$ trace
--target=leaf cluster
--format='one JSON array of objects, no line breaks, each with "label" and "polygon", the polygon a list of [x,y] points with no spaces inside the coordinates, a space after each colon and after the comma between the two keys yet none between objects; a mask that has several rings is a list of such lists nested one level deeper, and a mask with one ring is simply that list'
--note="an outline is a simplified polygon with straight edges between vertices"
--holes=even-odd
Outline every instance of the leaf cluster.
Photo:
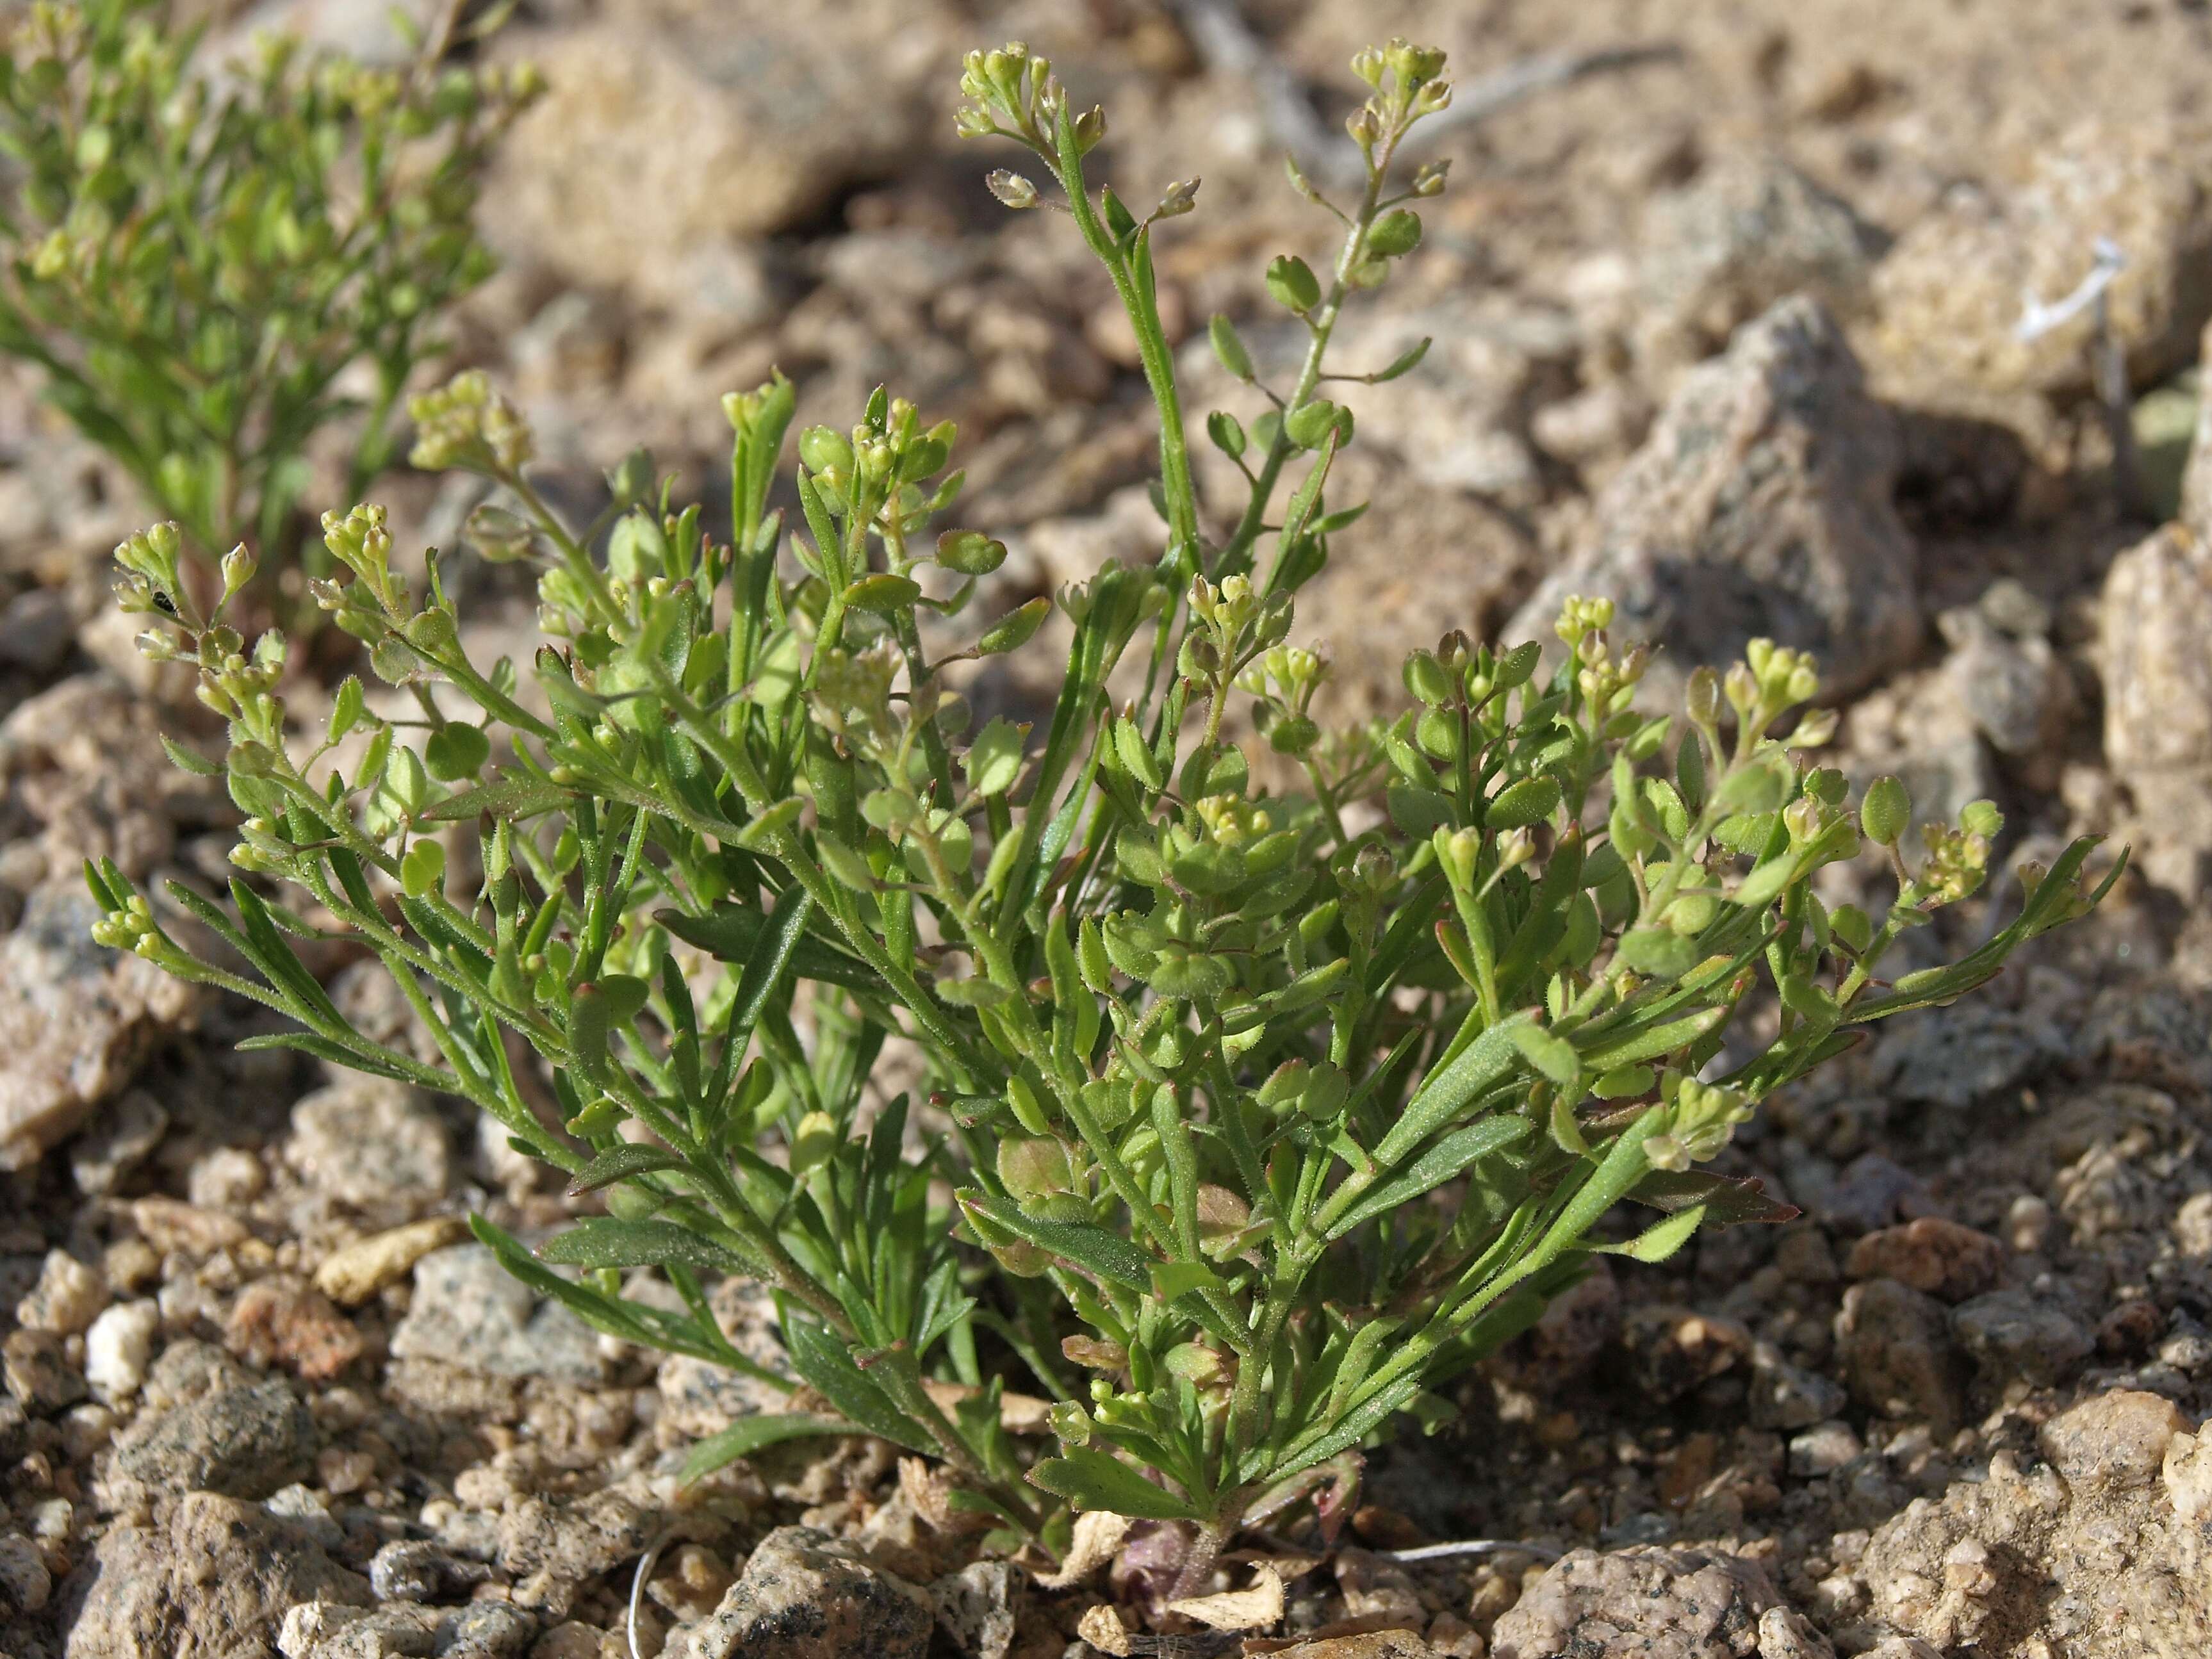
[{"label": "leaf cluster", "polygon": [[[164,0],[38,1],[14,21],[0,55],[0,147],[13,171],[0,231],[0,349],[40,366],[51,400],[203,549],[217,552],[247,537],[266,548],[305,487],[307,446],[319,428],[358,412],[348,494],[357,496],[393,458],[399,402],[411,368],[443,349],[435,331],[446,309],[489,275],[492,259],[471,226],[481,176],[496,137],[538,89],[532,70],[441,66],[453,33],[425,43],[414,66],[394,71],[307,53],[285,36],[259,37],[247,62],[217,66],[201,60],[201,29],[175,22]],[[343,377],[355,364],[366,366],[366,408]]]}]

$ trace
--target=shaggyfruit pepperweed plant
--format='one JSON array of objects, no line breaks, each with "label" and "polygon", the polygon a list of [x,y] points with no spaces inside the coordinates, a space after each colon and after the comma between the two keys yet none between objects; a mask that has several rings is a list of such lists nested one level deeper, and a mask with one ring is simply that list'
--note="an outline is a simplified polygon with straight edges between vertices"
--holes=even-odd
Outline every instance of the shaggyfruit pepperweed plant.
[{"label": "shaggyfruit pepperweed plant", "polygon": [[[506,492],[471,527],[487,556],[538,561],[545,642],[528,665],[471,661],[434,552],[420,594],[398,571],[380,509],[325,520],[340,576],[314,592],[414,712],[382,719],[349,678],[319,742],[287,723],[280,638],[247,642],[194,603],[173,529],[122,547],[125,607],[155,619],[146,649],[198,664],[203,698],[229,721],[228,787],[246,816],[228,911],[181,884],[169,892],[251,969],[196,960],[112,865],[90,870],[105,941],[283,1011],[306,1029],[254,1039],[471,1100],[606,1207],[532,1250],[481,1219],[477,1232],[512,1270],[606,1333],[725,1364],[794,1395],[793,1411],[744,1419],[696,1449],[695,1473],[782,1437],[862,1430],[940,1461],[945,1504],[1055,1552],[1083,1510],[1182,1524],[1187,1595],[1237,1528],[1306,1504],[1328,1523],[1357,1489],[1359,1450],[1402,1412],[1433,1425],[1448,1382],[1528,1324],[1603,1251],[1660,1261],[1699,1228],[1787,1214],[1755,1188],[1702,1170],[1763,1098],[1848,1046],[1856,1026],[1953,1000],[1990,977],[2019,945],[2093,905],[2084,841],[2024,878],[2019,916],[1954,965],[1880,980],[1890,946],[1984,885],[1998,815],[1982,802],[1905,854],[1910,802],[1886,779],[1856,805],[1814,755],[1833,729],[1811,661],[1762,641],[1725,674],[1698,670],[1678,715],[1635,709],[1644,653],[1613,642],[1604,599],[1566,605],[1552,672],[1534,642],[1496,651],[1454,635],[1406,663],[1408,710],[1394,721],[1330,729],[1322,654],[1291,643],[1294,594],[1358,514],[1325,495],[1351,416],[1315,394],[1339,308],[1413,249],[1440,166],[1389,182],[1406,133],[1449,98],[1439,54],[1395,42],[1354,62],[1373,94],[1349,123],[1368,169],[1328,279],[1285,255],[1267,285],[1312,335],[1296,386],[1266,387],[1225,319],[1212,343],[1267,406],[1206,422],[1251,493],[1218,540],[1195,497],[1171,357],[1154,303],[1152,238],[1195,194],[1178,184],[1142,219],[1084,174],[1105,124],[1019,45],[969,58],[960,131],[1025,146],[1048,184],[998,173],[991,188],[1016,209],[1057,197],[1127,305],[1160,416],[1164,552],[1152,567],[1107,566],[1056,596],[1073,636],[1046,731],[994,719],[973,732],[955,675],[1030,644],[1053,601],[1033,599],[931,659],[921,613],[955,617],[1006,550],[981,530],[928,530],[956,498],[951,430],[878,391],[854,426],[800,434],[794,526],[769,501],[795,395],[784,380],[734,396],[733,525],[718,543],[637,458],[614,472],[609,520],[572,530],[532,489],[527,428],[477,376],[416,403],[418,464],[483,473]],[[349,939],[380,957],[443,1054],[435,1066],[362,1035],[301,964],[287,938]],[[774,1289],[791,1376],[737,1352],[708,1312],[708,1278],[751,1274]],[[1886,913],[1822,904],[1814,878],[1871,842],[1895,875]],[[1300,792],[1266,796],[1225,731],[1232,711],[1304,773]],[[1050,1451],[1022,1450],[1002,1425],[1009,1379],[1049,1397]],[[877,1104],[866,1088],[893,1039],[920,1054],[927,1092]],[[512,1035],[547,1069],[564,1121],[542,1121],[516,1074]],[[623,1293],[650,1268],[675,1292]]]},{"label": "shaggyfruit pepperweed plant", "polygon": [[[0,222],[0,349],[39,365],[51,400],[206,552],[219,552],[249,537],[264,552],[276,543],[307,479],[306,449],[319,428],[357,416],[349,466],[349,500],[390,465],[402,435],[397,419],[410,372],[443,349],[434,332],[449,306],[489,276],[492,258],[471,227],[480,178],[496,139],[538,89],[533,70],[441,66],[457,34],[458,0],[410,69],[393,71],[305,53],[286,36],[260,37],[248,62],[216,70],[200,60],[201,29],[178,25],[164,0],[38,1],[9,26],[0,58],[0,143],[18,173]],[[341,380],[354,365],[367,366],[365,407]]]}]

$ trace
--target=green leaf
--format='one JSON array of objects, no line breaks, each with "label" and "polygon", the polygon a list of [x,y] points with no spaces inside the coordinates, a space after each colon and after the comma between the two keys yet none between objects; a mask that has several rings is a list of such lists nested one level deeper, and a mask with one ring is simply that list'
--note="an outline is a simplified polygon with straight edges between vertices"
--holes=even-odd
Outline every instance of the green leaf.
[{"label": "green leaf", "polygon": [[909,578],[880,572],[858,580],[846,589],[843,597],[847,607],[890,616],[912,607],[922,592],[919,586]]},{"label": "green leaf", "polygon": [[1150,1291],[1154,1259],[1122,1236],[1092,1224],[1049,1222],[1030,1217],[1011,1202],[969,1188],[956,1195],[972,1218],[979,1218],[1107,1282],[1144,1291]]},{"label": "green leaf", "polygon": [[856,1429],[912,1450],[934,1455],[942,1452],[932,1434],[911,1419],[854,1363],[844,1343],[811,1318],[794,1317],[782,1322],[782,1334],[795,1370]]},{"label": "green leaf", "polygon": [[538,1258],[547,1263],[593,1268],[626,1268],[646,1266],[681,1267],[701,1272],[750,1273],[758,1266],[732,1249],[674,1222],[655,1220],[628,1221],[611,1217],[589,1218],[547,1241],[538,1251]]},{"label": "green leaf", "polygon": [[1580,1059],[1571,1043],[1530,1022],[1510,1028],[1516,1047],[1537,1070],[1563,1091],[1577,1086],[1583,1073]]},{"label": "green leaf", "polygon": [[161,734],[160,741],[169,759],[180,769],[192,775],[203,777],[215,777],[222,775],[223,769],[214,762],[174,741],[166,734]]},{"label": "green leaf", "polygon": [[[715,905],[706,916],[692,916],[668,908],[654,911],[653,919],[677,938],[726,962],[747,963],[769,924],[769,917],[757,908],[726,902]],[[803,930],[790,945],[790,967],[798,977],[866,991],[882,991],[884,982],[871,966]]]},{"label": "green leaf", "polygon": [[442,885],[447,858],[442,843],[427,837],[413,843],[401,860],[401,878],[403,889],[410,897],[422,898]]},{"label": "green leaf", "polygon": [[1292,410],[1285,417],[1284,432],[1301,449],[1316,448],[1335,427],[1341,411],[1339,405],[1327,399],[1314,399]]},{"label": "green leaf", "polygon": [[1127,718],[1115,718],[1111,730],[1115,753],[1123,769],[1148,790],[1158,793],[1164,785],[1158,764],[1136,722]]},{"label": "green leaf", "polygon": [[1024,604],[987,629],[978,640],[975,649],[981,655],[1002,654],[1018,648],[1035,635],[1052,610],[1052,600],[1040,596]]},{"label": "green leaf", "polygon": [[1652,1170],[1641,1179],[1628,1195],[1636,1202],[1670,1212],[1693,1206],[1700,1211],[1707,1225],[1722,1226],[1747,1224],[1778,1224],[1796,1218],[1799,1209],[1770,1197],[1757,1177],[1729,1178],[1702,1169],[1678,1172]]},{"label": "green leaf", "polygon": [[1358,1204],[1329,1225],[1326,1237],[1332,1242],[1368,1220],[1389,1212],[1458,1176],[1481,1158],[1526,1137],[1534,1127],[1523,1117],[1502,1115],[1487,1118],[1443,1137],[1401,1172],[1370,1190]]},{"label": "green leaf", "polygon": [[679,1471],[679,1483],[688,1486],[738,1460],[770,1446],[800,1438],[849,1436],[855,1432],[854,1425],[840,1418],[799,1413],[775,1413],[740,1418],[723,1430],[696,1443],[687,1454]]},{"label": "green leaf", "polygon": [[474,777],[489,758],[489,739],[480,727],[463,723],[453,723],[443,726],[431,735],[425,745],[425,760],[432,776],[442,781],[454,782]]},{"label": "green leaf", "polygon": [[1255,370],[1251,358],[1234,325],[1224,314],[1213,313],[1209,324],[1209,336],[1212,349],[1222,367],[1235,379],[1249,384],[1255,379]]},{"label": "green leaf", "polygon": [[1030,728],[1027,723],[1017,724],[1000,716],[993,718],[977,735],[963,761],[963,771],[971,791],[988,799],[1006,794],[1018,779],[1024,759],[1024,742]]},{"label": "green leaf", "polygon": [[1510,1074],[1519,1054],[1515,1030],[1534,1019],[1534,1012],[1523,1010],[1488,1028],[1449,1063],[1431,1075],[1415,1094],[1399,1119],[1373,1151],[1376,1162],[1386,1167],[1393,1166],[1431,1134],[1446,1125],[1477,1097]]},{"label": "green leaf", "polygon": [[1139,1471],[1108,1453],[1085,1448],[1070,1448],[1056,1457],[1042,1460],[1027,1474],[1030,1483],[1069,1500],[1078,1511],[1102,1511],[1138,1519],[1164,1521],[1198,1519],[1198,1511],[1189,1502],[1146,1479]]},{"label": "green leaf", "polygon": [[640,1144],[625,1143],[599,1155],[573,1178],[568,1190],[570,1196],[578,1196],[637,1176],[684,1169],[684,1160],[665,1149]]},{"label": "green leaf", "polygon": [[360,1050],[313,1032],[283,1031],[257,1035],[240,1040],[234,1047],[245,1052],[284,1049],[307,1054],[345,1069],[419,1085],[426,1085],[427,1066],[402,1065],[402,1058],[373,1043]]},{"label": "green leaf", "polygon": [[1370,377],[1372,383],[1379,384],[1395,380],[1408,373],[1423,361],[1432,343],[1431,338],[1425,337],[1418,343],[1404,351],[1386,368]]},{"label": "green leaf", "polygon": [[519,775],[501,778],[491,783],[453,795],[428,807],[419,816],[423,822],[449,822],[485,817],[514,822],[569,807],[578,798],[576,793],[532,775]]},{"label": "green leaf", "polygon": [[1311,269],[1302,258],[1293,255],[1279,255],[1270,263],[1265,273],[1265,281],[1270,295],[1286,308],[1302,314],[1318,304],[1322,296],[1319,283]]},{"label": "green leaf", "polygon": [[1620,1243],[1592,1246],[1600,1253],[1617,1255],[1647,1263],[1662,1262],[1672,1257],[1692,1236],[1706,1218],[1704,1206],[1694,1205],[1674,1213],[1632,1239]]},{"label": "green leaf", "polygon": [[1639,927],[1623,934],[1616,952],[1620,963],[1645,977],[1672,981],[1688,973],[1702,958],[1695,943],[1662,927]]}]

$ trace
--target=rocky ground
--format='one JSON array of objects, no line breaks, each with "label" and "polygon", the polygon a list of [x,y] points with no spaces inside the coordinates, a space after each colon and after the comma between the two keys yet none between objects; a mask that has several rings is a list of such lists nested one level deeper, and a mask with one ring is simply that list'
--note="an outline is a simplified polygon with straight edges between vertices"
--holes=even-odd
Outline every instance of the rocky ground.
[{"label": "rocky ground", "polygon": [[[1450,47],[1463,89],[1536,53],[1656,49],[1436,138],[1455,167],[1421,254],[1343,331],[1354,368],[1433,334],[1422,371],[1367,392],[1344,471],[1376,502],[1301,612],[1335,647],[1344,708],[1392,695],[1399,654],[1449,627],[1529,633],[1561,589],[1611,592],[1674,670],[1763,630],[1819,650],[1844,704],[1846,764],[1903,774],[1931,812],[1994,794],[2021,855],[2094,831],[2132,842],[2138,866],[2095,921],[2051,941],[1972,1005],[1903,1024],[1779,1103],[1730,1156],[1804,1211],[1788,1226],[1710,1236],[1677,1262],[1595,1277],[1463,1393],[1458,1425],[1376,1454],[1351,1547],[1322,1560],[1249,1540],[1291,1580],[1283,1623],[1243,1648],[1310,1659],[2186,1656],[2212,1644],[2212,453],[2188,372],[2212,307],[2212,19],[2201,0],[1976,0],[1879,9],[1850,0],[1243,5],[1267,72],[1222,56],[1218,3],[986,0],[526,0],[495,50],[538,58],[554,91],[517,134],[486,210],[507,268],[470,307],[461,343],[527,404],[556,488],[578,501],[639,441],[711,497],[726,440],[717,396],[782,367],[811,417],[845,421],[878,381],[962,423],[975,521],[1012,543],[1009,597],[1155,547],[1146,416],[1129,339],[1064,223],[998,210],[948,114],[963,48],[1025,35],[1113,112],[1109,167],[1133,194],[1200,173],[1202,210],[1166,238],[1163,307],[1182,324],[1195,402],[1229,397],[1196,325],[1228,310],[1265,362],[1291,349],[1257,283],[1273,252],[1322,252],[1325,229],[1280,181],[1267,73],[1333,122],[1352,46],[1399,31]],[[229,1045],[258,1024],[89,945],[77,860],[107,854],[135,877],[220,872],[226,804],[164,761],[152,732],[179,716],[104,607],[106,549],[141,514],[125,487],[9,383],[0,419],[0,1655],[617,1656],[639,1559],[638,1651],[683,1656],[1215,1654],[1236,1646],[1096,1612],[1142,1552],[1049,1586],[929,1525],[929,1486],[875,1442],[775,1453],[679,1492],[681,1449],[756,1403],[726,1378],[602,1341],[501,1275],[459,1224],[474,1208],[526,1230],[564,1205],[451,1103]],[[2021,341],[2023,295],[2056,300],[2085,276],[2100,235],[2127,255],[2110,307],[2136,398],[2137,486],[2127,489],[2092,386],[2086,324]],[[298,0],[254,13],[361,52],[392,48],[380,3]],[[470,499],[408,477],[386,492],[417,540],[449,539]],[[331,963],[362,1020],[404,1025]],[[1498,1547],[1439,1559],[1406,1552],[1456,1539]],[[732,1327],[773,1342],[733,1285]]]}]

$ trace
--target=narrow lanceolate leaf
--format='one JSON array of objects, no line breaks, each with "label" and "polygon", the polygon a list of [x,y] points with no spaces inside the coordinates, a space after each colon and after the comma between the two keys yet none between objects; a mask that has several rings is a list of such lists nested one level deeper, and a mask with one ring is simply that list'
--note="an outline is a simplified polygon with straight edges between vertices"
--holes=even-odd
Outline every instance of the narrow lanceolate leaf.
[{"label": "narrow lanceolate leaf", "polygon": [[1386,1213],[1456,1177],[1481,1158],[1519,1141],[1534,1127],[1524,1117],[1503,1115],[1488,1118],[1443,1137],[1399,1174],[1376,1187],[1358,1204],[1328,1227],[1327,1237],[1332,1241],[1376,1216]]},{"label": "narrow lanceolate leaf", "polygon": [[1647,1263],[1659,1263],[1668,1260],[1686,1243],[1705,1219],[1705,1212],[1702,1205],[1694,1205],[1674,1213],[1632,1239],[1620,1243],[1594,1246],[1600,1253],[1619,1255]]},{"label": "narrow lanceolate leaf", "polygon": [[427,822],[458,822],[482,817],[518,821],[567,808],[577,799],[576,793],[534,776],[518,775],[461,792],[432,805],[419,816]]},{"label": "narrow lanceolate leaf", "polygon": [[1090,1224],[1048,1222],[1030,1217],[1011,1202],[974,1189],[964,1189],[957,1195],[963,1207],[1021,1238],[1104,1280],[1134,1290],[1150,1291],[1155,1260],[1121,1235]]},{"label": "narrow lanceolate leaf", "polygon": [[[653,918],[678,939],[726,962],[747,963],[770,923],[767,913],[753,907],[726,902],[714,905],[706,916],[692,916],[669,908],[655,911]],[[793,945],[789,965],[797,977],[862,990],[881,991],[882,978],[864,962],[816,936],[802,932]]]},{"label": "narrow lanceolate leaf", "polygon": [[1197,1518],[1198,1511],[1189,1502],[1145,1478],[1139,1471],[1108,1453],[1077,1447],[1038,1462],[1028,1474],[1030,1482],[1069,1500],[1078,1511],[1103,1511],[1132,1518],[1164,1521]]},{"label": "narrow lanceolate leaf", "polygon": [[698,1271],[747,1273],[754,1267],[736,1252],[678,1224],[656,1220],[627,1221],[610,1217],[590,1218],[548,1241],[538,1252],[539,1259],[550,1263],[592,1268],[626,1268],[646,1266],[679,1267]]},{"label": "narrow lanceolate leaf", "polygon": [[855,1425],[838,1417],[800,1413],[775,1413],[741,1418],[725,1429],[695,1443],[686,1455],[679,1473],[679,1482],[687,1485],[767,1447],[800,1438],[852,1435]]},{"label": "narrow lanceolate leaf", "polygon": [[854,1360],[842,1342],[822,1326],[808,1318],[786,1320],[782,1331],[795,1370],[857,1430],[927,1455],[939,1451],[933,1436],[899,1408],[888,1395]]},{"label": "narrow lanceolate leaf", "polygon": [[1430,1076],[1374,1151],[1375,1162],[1387,1168],[1395,1164],[1416,1146],[1449,1122],[1487,1089],[1502,1079],[1522,1060],[1514,1028],[1534,1021],[1534,1011],[1521,1011],[1486,1030],[1447,1065]]},{"label": "narrow lanceolate leaf", "polygon": [[600,1154],[574,1177],[568,1190],[571,1196],[582,1195],[635,1176],[683,1169],[683,1159],[662,1148],[641,1145],[623,1145]]}]

